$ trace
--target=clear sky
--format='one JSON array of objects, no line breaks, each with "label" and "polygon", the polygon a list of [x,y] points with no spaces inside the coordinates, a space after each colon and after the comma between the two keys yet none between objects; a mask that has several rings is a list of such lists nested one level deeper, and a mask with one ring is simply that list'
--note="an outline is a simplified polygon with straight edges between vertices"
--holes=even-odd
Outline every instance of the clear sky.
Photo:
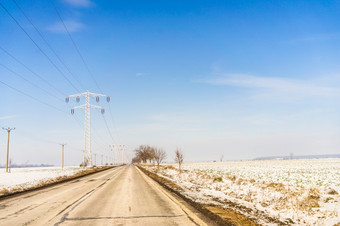
[{"label": "clear sky", "polygon": [[[81,151],[84,147],[83,128],[84,110],[75,110],[75,117],[70,114],[70,108],[79,105],[74,100],[67,104],[64,100],[66,95],[75,94],[86,90],[111,96],[109,105],[103,98],[98,104],[107,110],[103,117],[97,109],[92,111],[93,153],[110,155],[108,144],[116,143],[126,144],[131,151],[142,143],[160,147],[168,152],[168,162],[173,160],[175,147],[182,148],[186,161],[204,161],[219,160],[223,154],[225,160],[251,159],[262,156],[320,154],[339,154],[340,140],[339,100],[340,94],[340,3],[336,1],[173,1],[128,1],[52,0],[55,5],[94,78],[91,76],[59,19],[51,1],[16,1],[22,12],[13,1],[7,0],[0,9],[0,74],[0,126],[17,127],[11,134],[11,158],[14,163],[49,164],[60,164],[61,146],[57,143],[66,143],[66,165],[79,164],[82,160]],[[0,131],[0,165],[4,165],[7,133]],[[8,55],[5,50],[24,64],[26,68]],[[48,45],[54,50],[67,68],[58,60]],[[37,33],[34,26],[38,29],[48,44]],[[105,125],[107,120],[112,139]],[[24,17],[22,10],[31,21],[33,25]],[[17,25],[13,18],[21,25],[25,32]],[[4,82],[17,90],[11,89]]]}]

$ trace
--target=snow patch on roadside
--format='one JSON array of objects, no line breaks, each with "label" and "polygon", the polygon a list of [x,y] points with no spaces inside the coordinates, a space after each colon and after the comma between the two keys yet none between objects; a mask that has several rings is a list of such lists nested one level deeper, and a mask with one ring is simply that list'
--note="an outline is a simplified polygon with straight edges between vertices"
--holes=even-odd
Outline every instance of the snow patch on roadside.
[{"label": "snow patch on roadside", "polygon": [[0,174],[0,190],[7,189],[5,190],[11,191],[12,189],[19,188],[22,190],[39,184],[46,181],[58,178],[58,177],[71,176],[82,170],[82,168],[78,167],[65,167],[62,169],[59,167],[31,167],[29,168],[12,168],[10,173],[6,173],[4,169],[1,169]]},{"label": "snow patch on roadside", "polygon": [[311,160],[287,160],[253,161],[226,162],[216,163],[188,163],[181,166],[184,170],[180,174],[175,164],[169,164],[157,170],[157,167],[147,166],[146,168],[172,181],[184,189],[184,194],[194,201],[204,204],[212,204],[231,207],[236,210],[249,217],[257,219],[259,223],[270,225],[275,219],[289,224],[302,225],[333,225],[340,222],[340,159],[313,159]]}]

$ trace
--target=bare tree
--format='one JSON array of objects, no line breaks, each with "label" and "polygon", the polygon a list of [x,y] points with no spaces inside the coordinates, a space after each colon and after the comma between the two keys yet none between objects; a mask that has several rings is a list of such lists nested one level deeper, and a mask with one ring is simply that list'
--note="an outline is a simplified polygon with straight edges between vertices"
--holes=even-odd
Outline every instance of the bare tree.
[{"label": "bare tree", "polygon": [[[140,162],[147,163],[149,161],[150,165],[152,162],[154,165],[156,160],[155,157],[155,152],[156,148],[148,145],[140,145],[136,150],[135,148],[136,157],[135,162]],[[137,160],[139,161],[136,161]]]},{"label": "bare tree", "polygon": [[152,147],[148,147],[150,148],[147,150],[149,162],[151,163],[151,161],[154,166],[155,163],[155,159],[156,161],[155,156],[155,154],[156,148]]},{"label": "bare tree", "polygon": [[158,169],[160,164],[164,159],[165,161],[166,156],[166,152],[164,150],[156,148],[155,151],[154,156],[156,163],[157,161]]},{"label": "bare tree", "polygon": [[151,162],[151,158],[150,151],[149,151],[151,147],[147,145],[141,145],[135,150],[136,156],[141,162],[146,163],[147,163],[147,160],[150,160]]},{"label": "bare tree", "polygon": [[141,157],[135,156],[137,157],[132,158],[132,162],[131,160],[132,164],[136,164],[134,163],[138,164],[143,161],[139,158]]},{"label": "bare tree", "polygon": [[181,166],[183,162],[184,157],[183,156],[183,152],[179,149],[177,148],[175,152],[175,162],[179,164],[179,169],[181,173]]}]

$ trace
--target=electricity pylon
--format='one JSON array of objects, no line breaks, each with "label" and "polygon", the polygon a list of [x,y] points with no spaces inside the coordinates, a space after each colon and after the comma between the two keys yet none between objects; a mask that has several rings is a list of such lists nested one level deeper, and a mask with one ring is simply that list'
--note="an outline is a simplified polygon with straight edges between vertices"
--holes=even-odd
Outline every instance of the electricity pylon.
[{"label": "electricity pylon", "polygon": [[126,151],[126,145],[118,144],[114,144],[112,145],[108,145],[112,148],[116,148],[116,153],[115,158],[117,162],[118,165],[119,159],[120,157],[120,163],[122,164],[126,163],[127,165],[129,162],[129,161]]},{"label": "electricity pylon", "polygon": [[121,160],[123,165],[123,153],[125,145],[119,144],[114,144],[111,146],[110,144],[110,147],[112,147],[116,148],[115,157],[115,164],[116,162],[118,166],[119,160],[119,155],[121,155]]},{"label": "electricity pylon", "polygon": [[[110,151],[112,151],[113,157],[114,155],[114,145],[109,145]],[[112,161],[112,164],[114,164],[114,161]],[[113,158],[114,160],[114,157]]]},{"label": "electricity pylon", "polygon": [[127,153],[127,149],[126,145],[123,145],[123,154],[122,158],[123,158],[125,163],[128,164],[129,163],[129,159]]},{"label": "electricity pylon", "polygon": [[80,100],[80,97],[85,97],[85,104],[80,106],[75,107],[71,109],[71,114],[74,114],[74,109],[85,109],[85,127],[84,131],[85,141],[85,149],[86,161],[90,161],[90,166],[93,167],[92,161],[91,142],[91,108],[96,109],[101,109],[101,113],[104,114],[105,111],[103,107],[90,104],[91,97],[95,97],[96,98],[96,102],[99,102],[99,97],[106,97],[108,103],[110,101],[110,97],[106,95],[102,94],[100,94],[92,93],[87,90],[86,92],[78,94],[70,95],[66,97],[66,102],[68,103],[69,102],[69,98],[73,98],[74,97],[79,104]]}]

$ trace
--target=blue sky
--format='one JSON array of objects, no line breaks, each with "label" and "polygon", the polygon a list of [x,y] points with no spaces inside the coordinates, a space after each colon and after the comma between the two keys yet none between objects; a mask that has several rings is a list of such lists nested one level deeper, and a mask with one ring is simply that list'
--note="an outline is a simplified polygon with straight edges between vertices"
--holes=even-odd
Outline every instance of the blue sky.
[{"label": "blue sky", "polygon": [[[71,107],[77,106],[76,101],[66,104],[63,100],[66,96],[87,90],[112,96],[109,105],[103,99],[99,104],[106,109],[105,117],[114,139],[111,138],[99,111],[92,111],[93,139],[93,153],[110,155],[108,145],[117,142],[126,144],[131,151],[140,144],[149,144],[164,148],[168,153],[168,161],[172,161],[174,148],[181,147],[187,161],[205,161],[218,160],[223,154],[225,160],[246,159],[274,155],[339,154],[339,124],[340,46],[340,4],[332,1],[117,1],[55,0],[53,1],[99,86],[95,84],[67,34],[50,1],[18,1],[19,5],[69,69],[73,75],[62,65],[27,20],[13,1],[1,1],[3,5],[63,73],[58,72],[2,7],[0,10],[0,46],[53,86],[47,84],[14,60],[0,49],[0,81],[65,112],[61,112],[1,84],[0,113],[0,126],[16,127],[11,136],[11,159],[17,163],[39,163],[60,164],[60,143],[66,142],[66,164],[78,164],[81,160],[81,150],[83,146],[83,110],[75,110],[78,121],[69,114]],[[1,131],[0,139],[0,164],[4,164],[6,132]],[[52,95],[45,92],[7,70],[12,70]],[[75,88],[66,81],[71,81]]]}]

